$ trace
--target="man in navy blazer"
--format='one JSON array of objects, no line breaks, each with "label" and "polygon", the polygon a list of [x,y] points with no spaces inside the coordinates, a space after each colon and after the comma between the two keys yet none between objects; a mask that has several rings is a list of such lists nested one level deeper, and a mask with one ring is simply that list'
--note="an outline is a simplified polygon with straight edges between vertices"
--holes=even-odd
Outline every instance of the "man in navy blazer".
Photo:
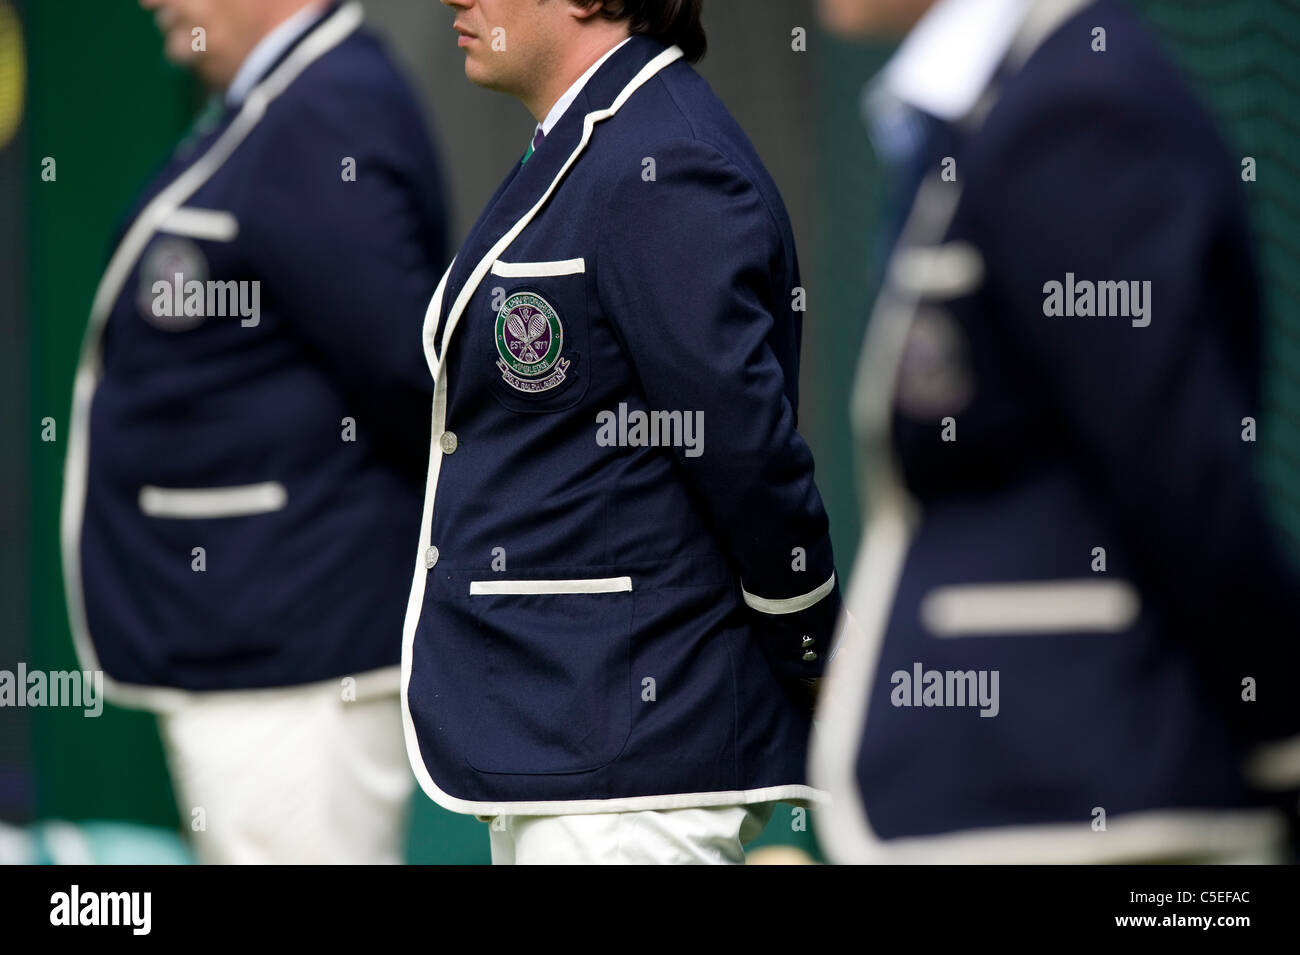
[{"label": "man in navy blazer", "polygon": [[494,862],[737,862],[778,801],[813,800],[803,769],[811,717],[807,685],[821,674],[839,604],[827,520],[813,478],[813,458],[796,429],[801,291],[791,227],[780,197],[748,140],[689,62],[705,52],[698,0],[537,3],[533,0],[449,0],[471,81],[518,96],[539,123],[531,141],[471,231],[428,308],[424,349],[435,379],[430,471],[403,655],[407,742],[416,776],[429,796],[448,809],[489,819]]},{"label": "man in navy blazer", "polygon": [[195,70],[216,95],[214,106],[146,189],[127,220],[96,296],[77,374],[64,495],[64,563],[71,624],[84,667],[106,671],[110,700],[157,710],[182,810],[202,859],[223,862],[397,862],[411,779],[401,744],[398,686],[404,579],[418,519],[426,455],[418,440],[430,407],[432,380],[418,353],[420,318],[446,258],[440,172],[418,107],[387,53],[361,26],[361,7],[299,0],[142,0],[156,14],[170,58]]},{"label": "man in navy blazer", "polygon": [[880,153],[892,166],[902,213],[861,361],[853,408],[867,501],[865,531],[847,600],[853,618],[821,700],[812,776],[834,797],[818,829],[828,854],[838,861],[967,862],[1271,861],[1282,857],[1299,768],[1295,693],[1300,585],[1272,527],[1254,474],[1259,396],[1259,300],[1242,194],[1241,167],[1136,18],[1116,0],[928,0],[882,5],[865,0],[821,0],[827,22],[843,34],[911,26],[908,37],[865,97]]}]

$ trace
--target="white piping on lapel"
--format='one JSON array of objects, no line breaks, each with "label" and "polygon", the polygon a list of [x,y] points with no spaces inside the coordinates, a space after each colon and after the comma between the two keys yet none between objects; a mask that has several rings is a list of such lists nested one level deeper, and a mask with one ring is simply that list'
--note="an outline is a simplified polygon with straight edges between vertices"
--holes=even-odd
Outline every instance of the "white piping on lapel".
[{"label": "white piping on lapel", "polygon": [[[352,1],[316,26],[277,68],[251,91],[238,115],[211,148],[146,205],[121,240],[97,289],[83,341],[74,386],[61,511],[62,562],[70,628],[82,669],[101,670],[90,635],[85,611],[80,564],[80,542],[88,477],[89,410],[98,383],[101,333],[126,280],[154,234],[219,170],[263,117],[267,108],[307,67],[351,35],[365,18],[360,4]],[[190,697],[186,690],[120,684],[105,675],[105,687],[117,704],[165,709]]]},{"label": "white piping on lapel", "polygon": [[438,362],[445,360],[450,339],[466,306],[492,265],[513,242],[547,202],[569,170],[586,148],[596,124],[616,114],[621,107],[640,87],[663,69],[683,56],[683,52],[678,46],[673,46],[652,59],[624,88],[609,108],[585,114],[582,138],[548,188],[529,211],[506,233],[500,238],[480,261],[467,279],[451,308],[442,338]]},{"label": "white piping on lapel", "polygon": [[433,377],[436,381],[438,369],[434,344],[443,299],[447,282],[456,262],[454,257],[441,279],[427,309],[422,327],[422,342],[427,364]]}]

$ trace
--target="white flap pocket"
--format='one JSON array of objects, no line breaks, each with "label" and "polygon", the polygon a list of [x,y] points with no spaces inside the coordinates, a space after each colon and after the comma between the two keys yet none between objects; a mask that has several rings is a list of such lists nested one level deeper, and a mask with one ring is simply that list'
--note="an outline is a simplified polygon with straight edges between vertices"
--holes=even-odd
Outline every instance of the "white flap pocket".
[{"label": "white flap pocket", "polygon": [[956,585],[936,588],[927,593],[921,602],[919,611],[922,622],[936,637],[950,637],[1095,632],[1121,632],[1132,626],[1139,614],[1140,598],[1132,584],[1122,580],[1076,579]]},{"label": "white flap pocket", "polygon": [[510,278],[531,278],[585,274],[585,258],[576,258],[568,260],[510,263],[500,260],[494,262],[491,270],[493,275]]},{"label": "white flap pocket", "polygon": [[558,580],[501,580],[471,581],[470,586],[470,596],[550,594],[588,594],[632,592],[632,582],[630,576],[623,577]]},{"label": "white flap pocket", "polygon": [[239,230],[238,220],[232,213],[225,211],[183,207],[175,210],[162,221],[160,230],[174,235],[219,242],[231,242],[237,237]]},{"label": "white flap pocket", "polygon": [[283,509],[287,502],[287,491],[280,482],[265,482],[259,484],[219,488],[187,489],[164,488],[149,486],[142,487],[139,494],[139,505],[142,512],[151,517],[182,519],[224,518],[269,513]]}]

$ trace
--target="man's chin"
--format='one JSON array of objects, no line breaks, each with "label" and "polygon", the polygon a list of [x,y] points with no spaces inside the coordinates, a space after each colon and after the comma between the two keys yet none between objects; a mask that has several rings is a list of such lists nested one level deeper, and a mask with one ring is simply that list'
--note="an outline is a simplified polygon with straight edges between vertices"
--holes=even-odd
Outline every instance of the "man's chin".
[{"label": "man's chin", "polygon": [[164,56],[173,65],[188,69],[195,68],[196,60],[203,54],[193,49],[191,35],[187,32],[178,31],[167,36],[164,43]]},{"label": "man's chin", "polygon": [[499,76],[484,65],[472,55],[467,53],[465,63],[465,74],[468,80],[478,86],[498,92],[508,92]]}]

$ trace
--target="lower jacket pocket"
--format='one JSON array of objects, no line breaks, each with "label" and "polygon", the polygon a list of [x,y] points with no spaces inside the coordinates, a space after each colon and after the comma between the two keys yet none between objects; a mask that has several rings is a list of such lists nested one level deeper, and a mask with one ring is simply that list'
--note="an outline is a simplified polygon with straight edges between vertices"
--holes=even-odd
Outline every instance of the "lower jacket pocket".
[{"label": "lower jacket pocket", "polygon": [[138,500],[141,512],[150,517],[181,519],[209,519],[258,515],[282,510],[286,506],[287,494],[283,484],[274,481],[234,487],[180,489],[145,486],[140,489]]},{"label": "lower jacket pocket", "polygon": [[630,639],[634,597],[630,577],[569,580],[493,580],[470,583],[470,604],[478,625],[478,717],[464,749],[467,762],[481,772],[507,774],[549,774],[587,772],[614,761],[629,737],[631,716]]},{"label": "lower jacket pocket", "polygon": [[952,585],[934,588],[925,594],[919,609],[921,620],[931,634],[938,637],[1041,635],[1068,633],[1120,633],[1132,628],[1139,616],[1141,601],[1136,589],[1128,580],[1082,579],[1004,582]]}]

